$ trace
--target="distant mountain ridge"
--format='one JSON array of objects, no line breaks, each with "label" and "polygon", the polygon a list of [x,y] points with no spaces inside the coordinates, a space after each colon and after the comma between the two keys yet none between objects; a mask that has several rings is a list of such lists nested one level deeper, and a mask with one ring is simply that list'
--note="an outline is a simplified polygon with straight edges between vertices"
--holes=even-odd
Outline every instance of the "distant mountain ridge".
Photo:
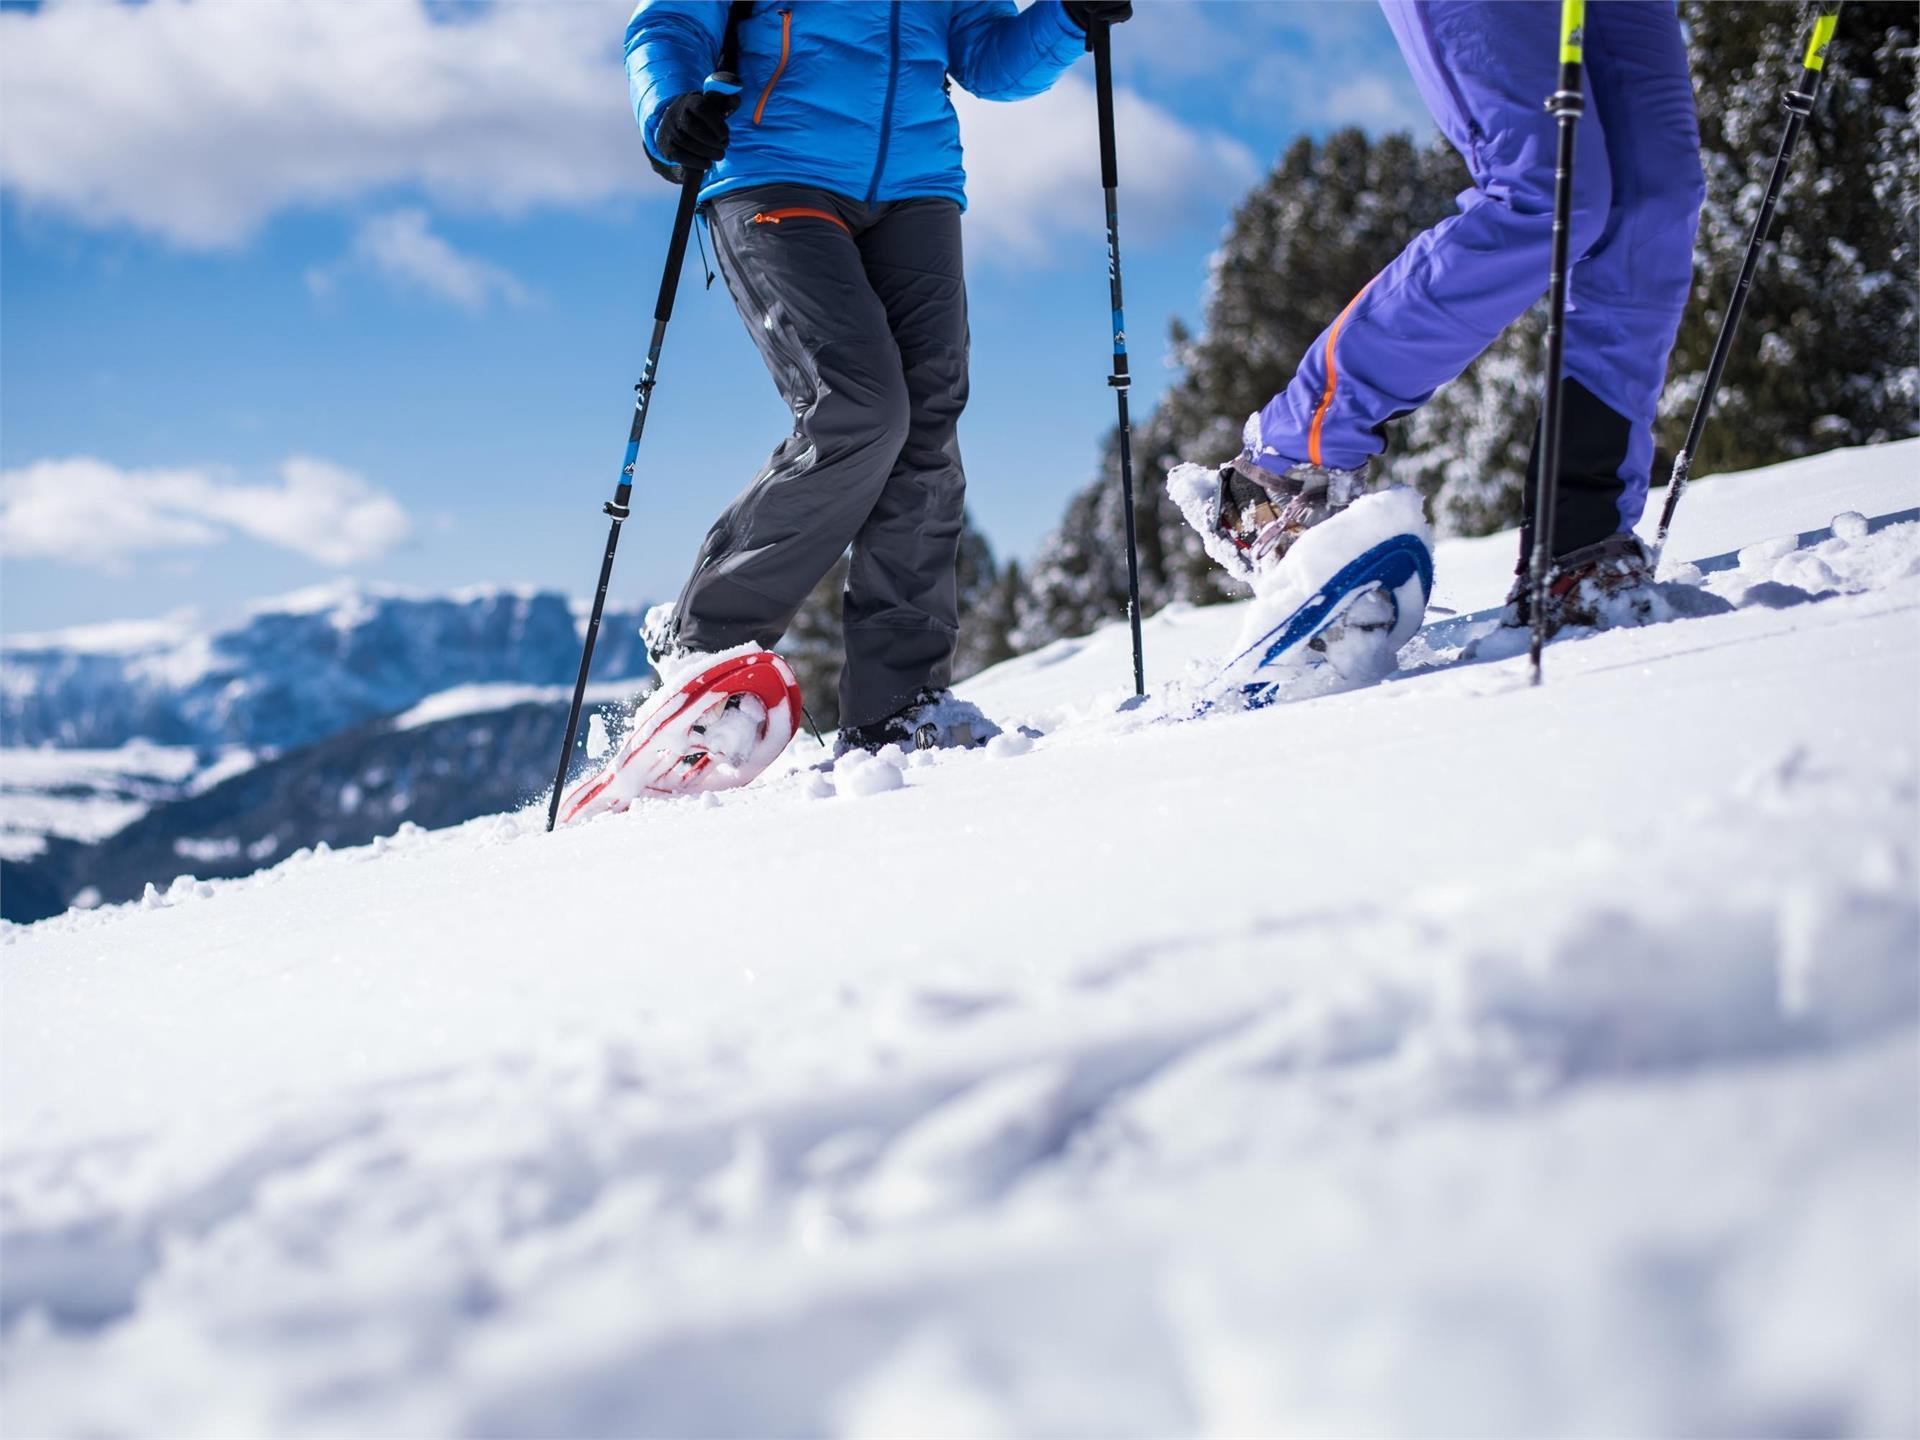
[{"label": "distant mountain ridge", "polygon": [[[291,751],[205,789],[160,804],[114,833],[91,843],[50,837],[32,860],[6,864],[0,916],[22,924],[57,914],[74,904],[116,903],[138,898],[149,882],[163,890],[180,874],[203,880],[247,875],[320,843],[341,848],[366,844],[409,823],[431,830],[517,807],[537,798],[550,779],[567,707],[563,686],[480,709],[449,703],[446,717],[404,715],[372,722]],[[590,714],[618,713],[626,686],[601,684],[590,694]]]},{"label": "distant mountain ridge", "polygon": [[[572,681],[580,656],[580,624],[567,597],[557,592],[494,587],[439,595],[357,584],[322,587],[260,603],[234,624],[211,630],[178,625],[103,627],[12,638],[0,645],[0,732],[9,746],[112,747],[142,738],[162,744],[285,750],[306,745],[411,707],[429,695],[470,684],[560,685]],[[640,612],[609,612],[600,635],[593,674],[598,681],[644,677],[649,667],[638,633]]]}]

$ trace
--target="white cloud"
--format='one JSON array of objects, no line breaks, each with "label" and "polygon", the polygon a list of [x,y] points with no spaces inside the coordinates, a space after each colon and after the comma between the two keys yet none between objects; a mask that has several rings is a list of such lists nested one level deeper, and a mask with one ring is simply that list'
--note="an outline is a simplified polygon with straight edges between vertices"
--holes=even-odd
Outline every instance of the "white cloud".
[{"label": "white cloud", "polygon": [[0,180],[22,200],[98,226],[127,224],[184,246],[204,248],[238,244],[274,213],[290,207],[332,205],[393,187],[415,188],[441,202],[510,215],[538,205],[580,206],[658,185],[644,165],[616,57],[625,0],[495,6],[454,23],[437,22],[418,4],[296,0],[155,1],[137,6],[91,0],[57,0],[37,11],[0,11],[0,86],[7,107],[0,133]]},{"label": "white cloud", "polygon": [[[238,245],[274,214],[290,208],[350,205],[382,193],[417,192],[435,204],[510,215],[538,206],[587,207],[621,195],[670,196],[648,169],[627,105],[617,51],[628,0],[506,1],[449,21],[401,0],[156,0],[137,6],[94,0],[56,0],[35,12],[0,10],[0,87],[6,94],[6,125],[0,128],[0,181],[20,200],[96,226],[129,225],[187,248]],[[1060,232],[1098,234],[1101,221],[1090,63],[1083,61],[1046,96],[1012,105],[982,103],[956,91],[971,160],[972,231],[1029,257]],[[1188,124],[1123,86],[1117,97],[1129,234],[1150,235],[1160,217],[1204,205],[1218,213],[1257,173],[1244,146]],[[515,296],[513,277],[455,252],[411,209],[369,223],[349,258],[465,306]],[[338,264],[309,272],[309,284],[325,291],[342,271]]]},{"label": "white cloud", "polygon": [[135,554],[209,547],[238,535],[261,541],[334,567],[345,567],[380,557],[409,536],[413,524],[399,502],[355,473],[320,459],[296,456],[282,462],[278,484],[246,485],[194,467],[129,471],[93,457],[52,458],[0,473],[0,554],[13,558],[43,558],[121,571]]},{"label": "white cloud", "polygon": [[[970,237],[999,242],[1006,252],[1025,259],[1046,250],[1049,236],[1061,231],[1097,234],[1104,230],[1095,94],[1090,78],[1076,71],[1066,75],[1046,94],[1014,104],[981,101],[956,89],[954,96],[967,157]],[[1172,225],[1179,216],[1198,212],[1217,220],[1259,173],[1251,152],[1234,140],[1194,128],[1131,90],[1116,89],[1115,108],[1123,249],[1128,236],[1149,236]],[[970,259],[992,259],[996,251],[975,246]]]},{"label": "white cloud", "polygon": [[419,208],[407,208],[375,216],[361,223],[349,255],[333,265],[310,270],[305,279],[316,295],[329,294],[343,273],[357,266],[368,268],[403,288],[414,289],[469,310],[483,310],[495,297],[512,304],[526,303],[528,292],[510,272],[487,261],[464,255],[431,229],[428,214]]}]

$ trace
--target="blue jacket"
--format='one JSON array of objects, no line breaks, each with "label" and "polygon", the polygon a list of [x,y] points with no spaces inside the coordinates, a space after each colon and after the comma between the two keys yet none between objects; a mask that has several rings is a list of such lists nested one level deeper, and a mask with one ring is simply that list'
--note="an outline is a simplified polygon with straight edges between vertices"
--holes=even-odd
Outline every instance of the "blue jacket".
[{"label": "blue jacket", "polygon": [[[948,76],[977,97],[994,100],[1022,99],[1045,91],[1085,48],[1085,36],[1056,0],[1040,0],[1021,13],[1010,0],[959,0],[955,3],[888,3],[884,0],[762,0],[739,26],[739,75],[744,89],[726,157],[710,170],[701,198],[766,183],[811,184],[868,204],[931,195],[966,203],[958,122],[945,85]],[[659,159],[655,131],[666,102],[699,86],[716,67],[730,6],[722,0],[641,0],[626,29],[625,52],[632,102],[649,150]]]}]

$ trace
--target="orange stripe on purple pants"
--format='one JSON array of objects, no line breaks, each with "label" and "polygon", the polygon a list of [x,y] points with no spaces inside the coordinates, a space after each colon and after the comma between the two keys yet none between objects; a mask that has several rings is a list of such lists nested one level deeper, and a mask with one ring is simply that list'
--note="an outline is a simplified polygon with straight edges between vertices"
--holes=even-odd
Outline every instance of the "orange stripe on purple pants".
[{"label": "orange stripe on purple pants", "polygon": [[1337,372],[1335,358],[1335,347],[1343,325],[1354,308],[1366,294],[1374,282],[1370,280],[1340,313],[1329,330],[1325,346],[1325,355],[1327,375],[1324,391],[1311,423],[1308,440],[1309,461],[1315,465],[1322,465],[1321,435],[1324,420],[1330,408],[1337,386]]}]

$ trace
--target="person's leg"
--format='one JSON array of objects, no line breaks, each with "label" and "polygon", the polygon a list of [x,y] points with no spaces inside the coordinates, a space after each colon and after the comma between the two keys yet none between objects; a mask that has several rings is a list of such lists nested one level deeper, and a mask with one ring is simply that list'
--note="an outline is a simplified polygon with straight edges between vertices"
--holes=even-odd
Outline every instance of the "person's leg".
[{"label": "person's leg", "polygon": [[[1274,475],[1303,463],[1344,470],[1360,468],[1384,447],[1380,425],[1425,403],[1437,387],[1457,375],[1546,290],[1553,209],[1554,121],[1542,106],[1558,82],[1558,5],[1550,0],[1466,0],[1428,4],[1383,0],[1384,11],[1435,121],[1465,160],[1474,183],[1460,198],[1460,211],[1417,238],[1354,299],[1310,348],[1292,382],[1257,414],[1247,436],[1249,459]],[[1576,257],[1599,237],[1610,203],[1609,164],[1601,125],[1583,125],[1578,132],[1571,244]]]},{"label": "person's leg", "polygon": [[[1676,12],[1666,0],[1610,0],[1588,7],[1584,57],[1592,106],[1579,124],[1604,130],[1613,199],[1605,229],[1570,274],[1561,462],[1552,551],[1560,556],[1632,530],[1644,508],[1653,456],[1653,427],[1669,358],[1691,287],[1693,241],[1704,190],[1694,99],[1685,46]],[[1534,470],[1530,465],[1526,497],[1531,507]]]},{"label": "person's leg", "polygon": [[862,529],[893,471],[908,430],[908,394],[887,313],[869,281],[853,233],[862,209],[822,190],[770,185],[730,194],[711,202],[710,226],[720,270],[750,333],[795,417],[795,431],[713,525],[676,607],[674,641],[694,651],[716,651],[752,641],[769,647],[782,636],[802,602]]},{"label": "person's leg", "polygon": [[965,485],[956,430],[968,393],[968,329],[959,207],[948,199],[921,199],[887,205],[857,234],[861,258],[899,351],[908,399],[908,427],[904,444],[854,544],[844,607],[846,662],[841,684],[841,723],[845,728],[869,724],[901,709],[920,690],[947,687],[958,626],[956,563],[962,529]]}]

